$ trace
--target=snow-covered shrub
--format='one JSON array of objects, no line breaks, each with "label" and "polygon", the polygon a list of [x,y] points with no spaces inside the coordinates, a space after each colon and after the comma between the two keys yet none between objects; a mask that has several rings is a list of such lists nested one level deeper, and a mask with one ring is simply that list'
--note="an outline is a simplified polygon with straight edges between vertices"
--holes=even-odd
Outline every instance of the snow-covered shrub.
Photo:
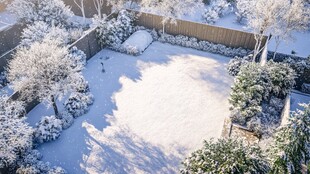
[{"label": "snow-covered shrub", "polygon": [[271,88],[272,88],[272,92],[271,95],[281,98],[285,98],[286,96],[291,90],[294,87],[295,83],[296,74],[295,72],[288,64],[284,63],[276,63],[272,61],[269,61],[266,67],[269,74],[272,85]]},{"label": "snow-covered shrub", "polygon": [[72,115],[66,111],[65,111],[61,113],[61,116],[62,128],[65,129],[69,128],[73,123],[74,121],[74,119]]},{"label": "snow-covered shrub", "polygon": [[257,63],[248,63],[242,66],[235,79],[235,83],[232,88],[232,92],[229,100],[232,112],[231,118],[233,122],[246,126],[251,130],[256,132],[258,134],[262,134],[266,127],[275,125],[278,123],[277,119],[279,119],[281,111],[284,105],[282,101],[293,87],[295,83],[294,81],[295,75],[294,71],[287,65],[283,63],[275,63],[270,61],[264,67]]},{"label": "snow-covered shrub", "polygon": [[42,163],[44,165],[34,166],[28,165],[24,166],[24,165],[19,167],[16,172],[18,174],[43,174],[41,173],[48,174],[64,174],[68,173],[62,168],[57,166],[51,168],[49,165],[49,163],[44,163],[40,161],[38,164]]},{"label": "snow-covered shrub", "polygon": [[267,173],[269,169],[268,163],[264,158],[262,151],[258,146],[251,145],[247,145],[243,142],[238,140],[226,139],[220,139],[216,142],[210,141],[204,141],[204,146],[200,149],[194,152],[187,158],[182,162],[183,166],[181,170],[181,174],[207,173],[213,173],[211,174],[220,173]]},{"label": "snow-covered shrub", "polygon": [[145,30],[141,30],[134,32],[121,46],[121,51],[131,55],[138,55],[142,54],[145,49],[153,42],[153,39],[150,33],[149,33]]},{"label": "snow-covered shrub", "polygon": [[23,157],[19,162],[18,162],[20,166],[25,165],[34,165],[41,159],[42,159],[43,156],[42,155],[38,150],[32,149],[24,156]]},{"label": "snow-covered shrub", "polygon": [[141,51],[136,47],[138,46],[127,45],[126,47],[122,47],[121,50],[121,52],[125,52],[127,54],[136,56],[141,54]]},{"label": "snow-covered shrub", "polygon": [[302,104],[304,110],[298,110],[290,115],[289,119],[287,124],[279,128],[279,129],[275,135],[274,140],[271,147],[269,151],[271,167],[271,173],[302,173],[302,164],[306,164],[310,162],[310,146],[309,148],[310,140],[310,104]]},{"label": "snow-covered shrub", "polygon": [[262,110],[261,105],[263,100],[268,100],[272,85],[270,80],[268,74],[263,67],[256,63],[248,63],[241,67],[241,69],[237,76],[236,75],[234,86],[233,86],[229,101],[232,106],[231,108],[232,112],[232,116],[231,117],[233,122],[238,123],[244,126],[250,119],[254,117],[258,117]]},{"label": "snow-covered shrub", "polygon": [[172,44],[191,48],[204,51],[223,55],[229,57],[236,57],[234,56],[243,57],[249,55],[250,51],[242,48],[235,48],[227,47],[223,45],[219,44],[215,44],[207,41],[200,41],[196,38],[192,37],[188,37],[183,35],[179,35],[175,36],[171,35],[165,33],[164,35],[160,29],[157,33],[155,29],[152,30],[144,28],[146,27],[140,26],[136,26],[135,28],[134,26],[134,31],[145,30],[149,32],[152,36],[154,41],[160,41],[158,42],[168,43]]},{"label": "snow-covered shrub", "polygon": [[296,84],[296,88],[299,89],[300,89],[303,83],[310,83],[310,77],[309,79],[310,73],[310,57],[309,57],[305,59],[299,59],[287,58],[283,60],[283,62],[289,64],[291,68],[293,68],[297,74]]},{"label": "snow-covered shrub", "polygon": [[233,57],[237,56],[239,57],[243,57],[249,54],[250,51],[242,48],[231,48],[220,44],[216,44],[206,41],[198,41],[198,39],[197,38],[180,35],[175,36],[167,34],[163,34],[162,31],[159,31],[159,36],[158,41],[165,43],[169,43],[172,44],[191,48],[204,51],[223,55],[229,57]]},{"label": "snow-covered shrub", "polygon": [[22,46],[26,46],[29,47],[32,43],[37,42],[42,42],[45,38],[48,39],[55,40],[59,40],[59,41],[62,46],[68,44],[70,39],[69,37],[69,33],[64,29],[59,27],[51,26],[53,27],[50,26],[46,23],[42,21],[37,21],[30,25],[29,25],[23,30],[21,38],[22,38],[21,43]]},{"label": "snow-covered shrub", "polygon": [[0,140],[0,150],[1,148],[0,157],[0,168],[4,168],[15,169],[17,160],[23,156],[28,150],[32,148],[33,142],[32,144],[32,139],[33,129],[26,123],[24,115],[25,114],[25,110],[22,102],[13,101],[9,101],[8,96],[0,95],[0,133],[1,131]]},{"label": "snow-covered shrub", "polygon": [[250,62],[252,59],[252,55],[248,55],[250,56],[240,57],[237,56],[230,60],[227,68],[229,75],[234,76],[235,76],[239,73],[241,66],[245,64]]},{"label": "snow-covered shrub", "polygon": [[66,172],[65,170],[60,167],[50,167],[50,165],[48,162],[44,162],[40,161],[42,157],[38,150],[31,150],[24,158],[19,161],[18,168],[16,171],[17,174],[39,174],[43,173],[50,174],[65,174]]},{"label": "snow-covered shrub", "polygon": [[89,106],[93,103],[94,99],[92,94],[88,93],[85,93],[73,92],[65,102],[64,105],[65,105],[65,109],[75,118],[80,116],[84,114],[89,110]]},{"label": "snow-covered shrub", "polygon": [[115,49],[119,49],[120,46],[122,42],[123,42],[132,34],[134,30],[133,25],[134,18],[134,14],[129,12],[125,10],[121,10],[118,14],[117,18],[116,19],[114,18],[108,21],[105,20],[107,19],[104,19],[98,22],[97,35],[98,41],[102,47],[107,46],[108,46]]},{"label": "snow-covered shrub", "polygon": [[61,120],[56,118],[57,117],[53,115],[51,116],[43,116],[39,123],[36,124],[37,127],[34,133],[35,141],[41,143],[50,141],[55,140],[59,137],[62,131],[62,122]]},{"label": "snow-covered shrub", "polygon": [[89,93],[90,91],[90,89],[88,83],[85,79],[84,77],[80,77],[75,79],[74,88],[75,92],[82,93]]},{"label": "snow-covered shrub", "polygon": [[82,37],[84,33],[84,30],[81,28],[71,28],[68,30],[71,41],[75,41]]},{"label": "snow-covered shrub", "polygon": [[212,1],[209,6],[205,9],[205,11],[202,15],[202,17],[206,23],[213,24],[221,17],[222,17],[226,14],[231,11],[231,4],[225,0],[212,0]]},{"label": "snow-covered shrub", "polygon": [[21,166],[16,170],[16,174],[39,174],[40,172],[41,171],[34,166]]},{"label": "snow-covered shrub", "polygon": [[254,0],[236,0],[236,8],[235,13],[237,17],[237,22],[241,24],[242,24],[248,15],[249,13],[249,8],[250,10],[249,6],[253,5]]},{"label": "snow-covered shrub", "polygon": [[251,130],[253,130],[255,133],[264,135],[266,137],[272,136],[274,132],[281,122],[281,114],[285,103],[284,99],[276,98],[273,95],[269,101],[263,101],[262,104],[262,110],[261,114],[257,117],[252,119],[247,123],[247,127]]},{"label": "snow-covered shrub", "polygon": [[8,7],[11,12],[17,16],[19,21],[24,22],[28,24],[34,23],[36,21],[41,21],[45,22],[51,26],[53,25],[56,26],[62,25],[63,26],[67,26],[68,22],[68,20],[73,14],[68,6],[66,6],[62,0],[39,0],[41,1],[35,0],[13,0],[9,6],[10,7]]},{"label": "snow-covered shrub", "polygon": [[75,46],[73,47],[69,50],[69,54],[67,54],[67,58],[71,60],[72,61],[72,65],[71,66],[74,70],[78,71],[82,71],[84,68],[86,64],[86,54],[82,51],[80,50]]}]

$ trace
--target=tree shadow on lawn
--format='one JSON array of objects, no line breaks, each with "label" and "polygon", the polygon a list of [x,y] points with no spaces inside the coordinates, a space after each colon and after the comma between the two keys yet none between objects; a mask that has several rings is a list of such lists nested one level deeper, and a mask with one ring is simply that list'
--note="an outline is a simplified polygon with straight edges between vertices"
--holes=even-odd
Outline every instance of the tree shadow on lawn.
[{"label": "tree shadow on lawn", "polygon": [[[113,111],[118,109],[113,99],[113,94],[123,89],[119,79],[124,76],[131,79],[135,82],[141,79],[141,67],[137,66],[140,62],[152,64],[167,65],[173,56],[188,55],[194,54],[199,56],[210,57],[208,53],[176,46],[171,46],[166,48],[163,44],[154,42],[141,56],[135,57],[105,49],[96,55],[89,61],[83,73],[86,79],[89,83],[90,89],[94,96],[95,100],[88,113],[76,119],[73,125],[68,129],[64,131],[58,140],[51,142],[42,144],[39,148],[43,155],[43,160],[49,162],[53,165],[58,165],[63,167],[70,173],[85,173],[84,169],[90,173],[102,173],[102,171],[108,171],[114,173],[138,173],[134,170],[139,168],[143,173],[155,173],[159,171],[166,173],[174,173],[172,167],[178,166],[179,159],[178,154],[170,156],[164,153],[161,148],[148,143],[131,134],[130,131],[116,131],[110,138],[101,139],[96,137],[104,137],[106,132],[110,126],[107,115],[113,115]],[[103,74],[101,62],[104,64],[105,71]],[[182,146],[178,151],[182,154]],[[109,60],[104,59],[108,54]]]},{"label": "tree shadow on lawn", "polygon": [[[58,140],[52,142],[48,142],[41,145],[38,148],[41,152],[43,156],[43,160],[49,162],[53,165],[63,166],[69,173],[84,173],[81,169],[79,164],[83,162],[82,155],[90,153],[90,149],[88,149],[87,142],[91,136],[82,126],[83,122],[87,121],[88,123],[93,125],[99,130],[105,129],[109,124],[107,121],[106,115],[112,115],[113,111],[118,109],[112,98],[114,93],[118,91],[122,88],[121,84],[119,80],[123,75],[135,81],[139,80],[141,75],[139,67],[137,67],[137,63],[145,57],[136,57],[130,56],[105,49],[96,55],[89,61],[83,74],[89,84],[91,92],[94,96],[95,100],[88,113],[76,119],[71,127],[66,130],[64,130]],[[148,61],[157,64],[166,64],[169,60],[168,56],[157,60]],[[106,55],[110,55],[110,59],[105,61],[104,58],[100,59],[100,57],[105,57]],[[101,62],[103,62],[105,67],[105,73],[102,72],[102,67]]]},{"label": "tree shadow on lawn", "polygon": [[89,173],[115,173],[119,174],[126,173],[174,173],[177,171],[172,167],[178,166],[180,159],[175,155],[165,153],[161,148],[146,142],[142,139],[132,133],[127,129],[121,128],[121,126],[113,127],[109,127],[101,132],[93,126],[85,122],[83,124],[90,136],[87,144],[91,150],[89,155],[84,155],[84,160],[80,167]]}]

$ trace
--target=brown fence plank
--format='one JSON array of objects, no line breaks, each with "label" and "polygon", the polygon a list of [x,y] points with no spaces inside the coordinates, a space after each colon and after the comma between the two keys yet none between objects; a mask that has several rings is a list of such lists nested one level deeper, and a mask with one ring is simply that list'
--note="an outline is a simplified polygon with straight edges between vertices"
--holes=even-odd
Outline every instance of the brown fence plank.
[{"label": "brown fence plank", "polygon": [[[177,20],[177,25],[169,23],[165,24],[166,32],[173,35],[177,35],[182,34],[191,37],[195,37],[200,40],[204,40],[218,44],[222,44],[226,46],[233,47],[240,47],[250,49],[254,49],[255,43],[254,37],[252,33],[241,31],[220,27],[199,23],[189,21],[181,20]],[[147,14],[142,12],[138,18],[137,25],[145,26],[147,28],[152,29],[154,28],[158,30],[162,30],[162,25],[161,23],[162,17],[158,15],[151,14]]]}]

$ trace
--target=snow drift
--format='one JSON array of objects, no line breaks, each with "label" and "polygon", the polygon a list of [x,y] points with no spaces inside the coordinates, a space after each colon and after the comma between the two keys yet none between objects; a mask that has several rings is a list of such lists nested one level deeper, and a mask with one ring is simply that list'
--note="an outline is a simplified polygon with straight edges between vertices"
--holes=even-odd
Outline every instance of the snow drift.
[{"label": "snow drift", "polygon": [[153,39],[150,33],[149,33],[145,30],[139,30],[134,33],[122,44],[122,48],[127,54],[134,55],[138,55],[142,54],[145,49],[152,43]]}]

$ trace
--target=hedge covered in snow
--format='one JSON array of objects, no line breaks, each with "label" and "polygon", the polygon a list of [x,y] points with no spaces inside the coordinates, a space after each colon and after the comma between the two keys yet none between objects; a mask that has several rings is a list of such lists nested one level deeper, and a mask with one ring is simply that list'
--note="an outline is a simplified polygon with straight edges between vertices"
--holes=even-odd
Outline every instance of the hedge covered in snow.
[{"label": "hedge covered in snow", "polygon": [[41,143],[50,141],[55,140],[59,137],[62,131],[62,122],[61,120],[56,118],[57,117],[53,115],[51,116],[43,116],[40,122],[36,124],[36,129],[34,133],[35,141]]},{"label": "hedge covered in snow", "polygon": [[27,155],[24,156],[18,163],[19,163],[18,166],[19,166],[16,171],[17,174],[39,174],[43,173],[48,174],[63,174],[67,173],[63,168],[55,166],[53,167],[52,168],[48,162],[39,161],[42,159],[42,156],[38,150],[30,150]]},{"label": "hedge covered in snow", "polygon": [[144,30],[139,30],[134,33],[122,44],[120,49],[122,53],[123,52],[124,52],[130,55],[140,55],[153,41],[151,34]]},{"label": "hedge covered in snow", "polygon": [[93,105],[94,98],[92,94],[88,93],[83,93],[75,92],[74,94],[73,92],[65,102],[64,105],[65,105],[65,109],[75,118],[80,116],[84,114],[89,110],[89,107],[92,103]]},{"label": "hedge covered in snow", "polygon": [[249,145],[241,141],[229,139],[220,139],[216,142],[212,141],[204,141],[204,146],[200,149],[192,153],[189,157],[185,159],[183,163],[183,167],[180,172],[183,174],[192,174],[197,173],[201,174],[208,173],[212,174],[223,173],[267,173],[269,169],[267,160],[264,158],[262,150],[258,147]]},{"label": "hedge covered in snow", "polygon": [[222,17],[230,12],[232,12],[232,4],[226,0],[211,0],[210,4],[209,4],[205,10],[205,11],[202,15],[203,20],[207,23],[209,24],[213,24]]},{"label": "hedge covered in snow", "polygon": [[97,37],[99,44],[103,47],[107,46],[107,47],[118,50],[123,42],[133,33],[133,29],[134,13],[131,13],[125,10],[121,10],[118,14],[117,18],[114,18],[110,20],[102,19],[98,19],[95,22],[98,26],[96,30]]},{"label": "hedge covered in snow", "polygon": [[206,41],[199,41],[197,38],[180,35],[175,36],[168,34],[163,34],[162,31],[151,30],[146,28],[142,26],[136,26],[134,30],[136,31],[141,30],[147,30],[152,36],[154,41],[158,41],[164,43],[168,43],[185,47],[191,48],[208,52],[216,54],[220,54],[229,57],[234,57],[236,56],[243,57],[249,54],[251,50],[247,50],[242,48],[233,48],[225,46],[221,44],[217,44]]}]

